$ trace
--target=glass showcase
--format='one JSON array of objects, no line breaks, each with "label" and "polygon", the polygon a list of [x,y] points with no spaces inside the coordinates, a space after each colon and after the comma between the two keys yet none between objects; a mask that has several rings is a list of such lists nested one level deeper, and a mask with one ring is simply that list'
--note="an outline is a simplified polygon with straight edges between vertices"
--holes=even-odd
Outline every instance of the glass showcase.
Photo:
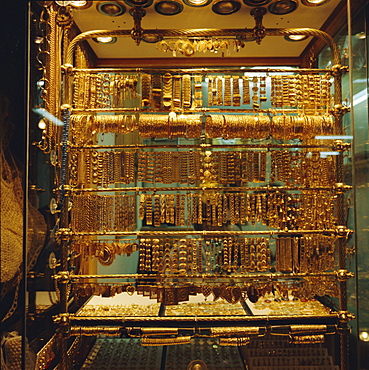
[{"label": "glass showcase", "polygon": [[[13,212],[9,229],[18,231],[14,244],[24,243],[23,254],[11,254],[2,225],[2,264],[27,267],[27,274],[17,275],[18,282],[10,286],[15,273],[2,277],[2,285],[12,291],[18,283],[25,303],[13,308],[21,313],[18,321],[8,321],[2,353],[4,363],[11,368],[12,333],[18,329],[23,368],[100,369],[368,369],[366,356],[369,339],[369,318],[366,306],[368,287],[367,145],[368,141],[366,4],[332,1],[326,4],[306,1],[217,1],[200,4],[193,1],[126,1],[29,1],[28,100],[25,186],[27,197],[17,197],[15,171],[5,172],[13,165],[3,156],[3,179],[12,179],[12,192],[2,198],[2,212]],[[242,12],[249,17],[247,29],[238,17]],[[10,208],[5,207],[5,198],[19,205]],[[301,48],[295,38],[301,38],[305,46]]]}]

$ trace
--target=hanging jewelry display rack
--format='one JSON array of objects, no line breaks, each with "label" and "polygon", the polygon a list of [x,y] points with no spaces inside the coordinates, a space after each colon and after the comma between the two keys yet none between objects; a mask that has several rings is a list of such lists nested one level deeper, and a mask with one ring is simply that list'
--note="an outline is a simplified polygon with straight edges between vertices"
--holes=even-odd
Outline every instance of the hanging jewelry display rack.
[{"label": "hanging jewelry display rack", "polygon": [[[165,345],[187,343],[195,336],[219,337],[230,345],[242,345],[267,333],[289,336],[293,343],[323,343],[325,335],[338,333],[340,340],[340,367],[347,370],[348,321],[354,317],[347,311],[347,281],[352,275],[346,270],[346,242],[352,231],[345,226],[344,194],[351,187],[344,185],[343,156],[350,146],[341,140],[315,140],[316,135],[342,135],[342,117],[348,110],[342,105],[341,76],[347,69],[340,64],[337,46],[328,34],[318,30],[304,29],[264,29],[262,37],[300,34],[319,37],[331,47],[334,61],[333,69],[228,69],[222,68],[180,69],[74,68],[75,52],[82,41],[98,36],[131,37],[131,30],[91,31],[80,34],[65,46],[61,80],[57,65],[50,65],[50,91],[63,85],[60,111],[53,95],[47,100],[49,111],[63,121],[63,128],[57,131],[49,123],[39,148],[60,159],[56,189],[59,226],[55,234],[61,249],[61,271],[54,276],[59,291],[61,313],[55,318],[62,344],[61,368],[67,368],[66,338],[77,335],[103,335],[142,337],[142,345]],[[166,305],[173,305],[199,293],[224,298],[230,305],[247,299],[255,303],[264,293],[271,293],[275,284],[279,284],[286,300],[292,290],[301,298],[303,293],[339,296],[339,310],[313,315],[277,315],[181,316],[107,315],[98,312],[88,315],[70,313],[68,307],[70,293],[87,297],[94,294],[108,296],[123,292],[147,295]],[[97,256],[102,265],[110,265],[117,254],[140,253],[138,272],[134,274],[76,274],[72,272],[73,255]],[[194,139],[194,144],[141,142],[134,144],[99,145],[94,141],[96,134],[105,132],[121,134],[136,132],[143,138]],[[235,36],[255,35],[255,30],[142,30],[145,34],[164,37]],[[283,107],[292,99],[303,99],[289,89],[298,82],[296,75],[311,85],[307,93],[319,88],[316,98],[325,96],[321,107],[307,106],[301,109]],[[131,76],[130,87],[140,91],[139,107],[125,107],[111,100],[120,81],[109,76]],[[266,90],[264,75],[273,81],[275,99],[273,108],[264,109],[263,104],[272,93]],[[224,226],[265,224],[269,230],[224,230]],[[216,138],[256,140],[260,141],[225,143],[212,142]],[[110,103],[96,107],[98,94],[109,95]],[[336,152],[334,159],[327,160],[319,155],[324,149]],[[137,219],[144,220],[151,230],[137,230]],[[273,267],[269,243],[272,238],[276,243]],[[313,248],[323,248],[321,261],[314,255]],[[50,12],[51,35],[58,25]],[[239,82],[248,87],[248,99],[240,101],[245,94]],[[224,100],[209,105],[209,100],[220,97]],[[330,80],[334,87],[333,103],[330,94]],[[193,229],[193,224],[202,225],[202,230]],[[231,99],[226,93],[231,87],[233,92]],[[98,112],[117,114],[99,116]],[[284,184],[275,187],[276,180]],[[169,85],[170,95],[164,94]],[[161,230],[163,222],[169,226]],[[282,75],[288,76],[282,84]]]}]

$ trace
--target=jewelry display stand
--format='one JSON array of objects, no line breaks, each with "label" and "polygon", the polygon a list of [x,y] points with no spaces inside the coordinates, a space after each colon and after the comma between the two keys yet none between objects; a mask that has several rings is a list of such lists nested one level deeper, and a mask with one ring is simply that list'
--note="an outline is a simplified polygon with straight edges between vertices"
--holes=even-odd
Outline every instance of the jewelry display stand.
[{"label": "jewelry display stand", "polygon": [[[60,369],[68,369],[67,340],[70,336],[106,336],[98,338],[82,369],[119,368],[118,364],[104,364],[107,353],[98,358],[116,340],[124,355],[131,347],[138,352],[136,358],[147,357],[151,368],[160,368],[162,352],[147,347],[166,346],[166,369],[186,369],[172,363],[208,342],[229,350],[210,354],[209,364],[233,358],[232,369],[243,368],[242,361],[232,357],[235,346],[242,346],[244,359],[250,369],[337,369],[333,359],[321,346],[331,335],[340,339],[339,369],[347,369],[347,323],[352,317],[347,308],[347,280],[352,276],[346,268],[346,242],[352,231],[345,226],[344,194],[350,187],[344,184],[343,158],[350,145],[331,136],[342,135],[342,116],[348,111],[342,106],[341,77],[347,69],[340,65],[337,46],[327,33],[306,29],[266,30],[266,36],[301,32],[321,38],[331,46],[334,62],[332,69],[266,68],[139,68],[92,68],[83,57],[82,41],[101,35],[120,37],[130,36],[125,30],[85,32],[64,43],[62,63],[53,67],[57,77],[49,89],[60,90],[61,107],[54,112],[63,121],[60,130],[48,124],[40,149],[55,152],[60,161],[56,167],[55,190],[60,218],[55,234],[61,250],[61,270],[54,276],[60,296],[60,313],[55,319],[61,344]],[[262,346],[252,349],[252,343],[271,342],[281,338],[281,355],[265,354]],[[109,273],[109,267],[123,256],[126,264],[137,264],[134,273]],[[198,30],[148,30],[149,34],[176,37],[196,35]],[[97,260],[99,273],[75,269],[80,256],[91,263]],[[93,297],[75,313],[69,311],[69,297]],[[338,310],[330,310],[316,300],[327,296],[338,298]],[[216,30],[220,35],[237,36],[246,30]],[[50,16],[51,31],[61,28]],[[107,134],[115,134],[112,143],[103,140]],[[218,36],[210,29],[207,36]]]}]

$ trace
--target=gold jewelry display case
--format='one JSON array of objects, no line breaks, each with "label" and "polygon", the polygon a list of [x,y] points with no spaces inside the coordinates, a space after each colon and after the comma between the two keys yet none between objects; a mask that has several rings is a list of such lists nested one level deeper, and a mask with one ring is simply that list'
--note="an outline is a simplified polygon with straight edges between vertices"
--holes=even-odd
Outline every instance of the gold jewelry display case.
[{"label": "gold jewelry display case", "polygon": [[[343,102],[342,79],[348,72],[336,43],[328,33],[314,28],[266,28],[262,25],[265,7],[253,7],[254,28],[142,29],[141,22],[150,10],[134,0],[129,10],[133,20],[133,29],[89,30],[81,33],[75,25],[84,9],[74,9],[70,3],[43,1],[38,4],[38,22],[45,26],[46,56],[42,69],[41,103],[37,112],[45,117],[42,138],[36,145],[48,158],[53,171],[53,197],[49,207],[56,220],[54,235],[61,256],[53,275],[60,311],[53,317],[58,332],[40,352],[37,359],[40,369],[58,347],[60,369],[70,369],[84,337],[98,337],[82,368],[119,368],[118,362],[103,365],[105,359],[96,360],[100,349],[115,343],[127,354],[134,347],[138,357],[146,356],[152,360],[152,368],[210,368],[217,360],[231,358],[235,346],[241,358],[226,368],[268,369],[313,368],[348,369],[348,322],[354,318],[347,305],[347,283],[353,276],[347,266],[347,245],[354,231],[347,226],[346,193],[352,190],[345,180],[345,158],[350,150],[343,121],[349,110]],[[250,41],[261,45],[264,38],[292,35],[314,37],[330,47],[332,64],[326,68],[318,68],[314,64],[277,66],[230,64],[224,52],[243,48]],[[100,37],[133,39],[132,54],[144,39],[155,40],[155,50],[190,57],[198,52],[223,52],[224,64],[217,65],[205,56],[199,66],[176,66],[174,56],[170,64],[140,61],[137,66],[111,61],[106,63],[94,60],[89,42]],[[221,352],[196,359],[205,363],[173,365],[173,360],[206,345]],[[144,347],[156,347],[165,352],[167,362],[159,364],[164,353]]]}]

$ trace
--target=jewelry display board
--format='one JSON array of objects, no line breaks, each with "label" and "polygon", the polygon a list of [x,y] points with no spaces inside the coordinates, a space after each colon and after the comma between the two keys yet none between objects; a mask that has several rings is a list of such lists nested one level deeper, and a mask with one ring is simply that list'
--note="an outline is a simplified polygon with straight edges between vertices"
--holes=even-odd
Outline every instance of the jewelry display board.
[{"label": "jewelry display board", "polygon": [[[77,44],[95,34],[91,31],[65,43],[61,100],[60,130],[48,123],[39,147],[59,159],[55,164],[54,213],[60,213],[54,236],[62,249],[60,272],[54,276],[60,298],[61,313],[55,320],[64,336],[77,335],[131,336],[130,340],[121,342],[123,353],[135,337],[140,337],[142,346],[187,345],[205,335],[223,346],[245,346],[266,334],[285,336],[294,345],[322,344],[328,335],[339,334],[342,349],[347,341],[347,322],[353,317],[347,310],[346,284],[351,275],[346,269],[346,242],[352,231],[345,226],[344,196],[349,187],[344,183],[343,158],[349,147],[342,139],[342,116],[348,111],[342,106],[341,76],[346,70],[337,59],[337,51],[328,34],[323,37],[332,47],[336,63],[331,69],[273,68],[90,68]],[[323,355],[321,363],[309,363],[300,356],[299,362],[277,360],[272,363],[252,363],[254,368],[273,367],[334,368],[334,361]],[[95,296],[128,298],[115,306],[101,304],[85,305],[76,313],[69,312],[68,299]],[[338,311],[327,309],[315,299],[330,296],[338,299]],[[116,262],[124,260],[131,272],[110,273]],[[89,266],[95,261],[98,265],[97,272],[77,267],[81,258]],[[129,299],[150,298],[154,303],[138,305]],[[346,368],[347,354],[340,350],[341,369]],[[191,297],[201,296],[209,299],[201,303],[191,302]],[[151,351],[153,360],[158,361],[157,352]]]},{"label": "jewelry display board", "polygon": [[[118,255],[140,254],[135,283],[73,285],[74,291],[83,294],[83,290],[108,296],[125,291],[132,294],[136,290],[168,305],[188,300],[190,295],[201,293],[236,303],[248,298],[255,303],[261,297],[272,293],[274,299],[310,299],[317,295],[338,296],[337,279],[337,247],[341,233],[350,234],[348,229],[337,229],[338,218],[337,195],[346,189],[344,184],[337,183],[339,160],[346,148],[337,142],[315,139],[336,133],[339,118],[333,111],[334,97],[331,90],[333,72],[326,70],[292,71],[245,71],[203,71],[199,74],[185,71],[154,71],[150,73],[130,74],[115,69],[106,71],[76,70],[72,75],[72,115],[68,108],[63,112],[69,131],[69,198],[72,202],[69,229],[60,232],[71,241],[70,250],[77,255],[81,254],[95,258],[104,266],[110,266]],[[138,132],[137,142],[126,145],[105,145],[93,144],[97,134],[112,133],[119,135]],[[138,95],[142,97],[139,106],[131,108]],[[335,151],[336,156],[327,155],[328,148]],[[131,276],[116,275],[124,281]],[[86,106],[91,101],[99,104]],[[82,282],[84,277],[74,276]]]},{"label": "jewelry display board", "polygon": [[81,307],[76,314],[78,316],[117,316],[121,317],[130,316],[159,316],[160,304],[145,297],[139,296],[137,295],[129,296],[122,294],[108,298],[103,298],[99,296],[94,296]]}]

